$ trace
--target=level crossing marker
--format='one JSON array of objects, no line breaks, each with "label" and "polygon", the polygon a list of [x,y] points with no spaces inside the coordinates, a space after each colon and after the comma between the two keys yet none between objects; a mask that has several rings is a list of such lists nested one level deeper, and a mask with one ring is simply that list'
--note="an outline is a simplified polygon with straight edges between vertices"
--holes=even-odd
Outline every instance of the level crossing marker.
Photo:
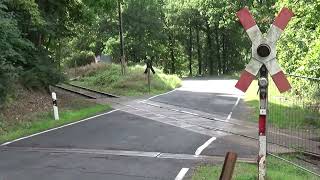
[{"label": "level crossing marker", "polygon": [[262,34],[254,19],[247,8],[244,8],[237,12],[238,18],[248,35],[252,43],[252,56],[251,60],[247,65],[245,69],[242,73],[235,87],[244,92],[246,92],[248,88],[259,73],[259,81],[258,79],[260,102],[259,127],[259,145],[258,166],[259,180],[266,180],[266,163],[267,145],[266,128],[268,109],[268,74],[269,72],[278,90],[282,93],[291,89],[291,86],[276,60],[276,43],[289,22],[294,15],[292,11],[287,8],[283,8],[275,19],[266,36]]},{"label": "level crossing marker", "polygon": [[155,74],[155,70],[153,68],[152,64],[152,60],[147,60],[146,64],[146,68],[144,72],[146,75],[147,73],[147,78],[148,84],[149,94],[151,91],[151,79],[150,74],[151,76],[150,69],[154,75]]}]

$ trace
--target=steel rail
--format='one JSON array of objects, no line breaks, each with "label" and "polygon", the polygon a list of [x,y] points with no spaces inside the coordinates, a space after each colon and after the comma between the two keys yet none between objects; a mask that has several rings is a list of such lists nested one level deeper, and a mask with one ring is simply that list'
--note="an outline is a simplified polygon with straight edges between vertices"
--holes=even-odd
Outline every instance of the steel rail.
[{"label": "steel rail", "polygon": [[86,97],[92,99],[97,99],[97,97],[93,96],[83,93],[73,90],[63,87],[59,85],[53,85],[52,87],[60,88],[60,89],[73,93]]},{"label": "steel rail", "polygon": [[119,98],[119,96],[112,94],[99,91],[91,89],[85,87],[72,84],[68,83],[66,84],[64,85],[66,85],[74,87],[85,90],[93,92],[99,94],[104,95],[109,97],[118,98]]}]

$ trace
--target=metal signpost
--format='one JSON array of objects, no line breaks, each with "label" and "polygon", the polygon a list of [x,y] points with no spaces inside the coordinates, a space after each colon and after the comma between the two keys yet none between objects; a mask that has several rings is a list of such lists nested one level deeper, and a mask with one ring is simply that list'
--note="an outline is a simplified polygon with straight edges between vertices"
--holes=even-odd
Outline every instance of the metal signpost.
[{"label": "metal signpost", "polygon": [[247,65],[235,87],[244,92],[246,92],[251,83],[259,73],[259,79],[258,81],[260,96],[259,135],[259,154],[258,158],[259,180],[264,180],[266,176],[266,157],[267,149],[266,128],[268,109],[268,72],[269,72],[276,86],[281,93],[285,92],[291,89],[291,87],[285,75],[276,61],[276,43],[283,31],[294,14],[287,8],[283,8],[275,19],[274,23],[271,26],[266,36],[263,36],[255,21],[247,8],[243,8],[236,14],[252,42],[252,58],[248,65]]},{"label": "metal signpost", "polygon": [[150,77],[151,73],[150,75],[150,69],[154,75],[155,74],[155,70],[154,70],[152,65],[152,61],[148,60],[146,63],[146,67],[147,66],[145,70],[144,74],[147,74],[147,79],[148,83],[149,93],[151,92],[151,75]]}]

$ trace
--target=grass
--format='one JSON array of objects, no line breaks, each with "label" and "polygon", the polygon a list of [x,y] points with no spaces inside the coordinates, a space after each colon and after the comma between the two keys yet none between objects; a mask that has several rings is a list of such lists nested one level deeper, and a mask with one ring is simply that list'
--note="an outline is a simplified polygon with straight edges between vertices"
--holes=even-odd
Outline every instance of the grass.
[{"label": "grass", "polygon": [[[310,174],[280,160],[273,157],[267,157],[267,180],[304,180],[306,179],[311,180],[319,180],[319,177]],[[235,169],[233,176],[233,180],[257,180],[257,165],[253,164],[241,163],[237,163]],[[220,166],[205,165],[203,166],[199,166],[195,171],[193,175],[192,180],[212,180],[219,179],[220,174],[222,169],[222,165]]]},{"label": "grass", "polygon": [[[76,69],[76,76],[81,77],[78,80],[70,82],[73,84],[83,86],[89,88],[114,94],[122,96],[138,96],[146,94],[149,92],[146,75],[144,73],[145,67],[140,65],[131,66],[127,67],[127,72],[125,76],[121,75],[121,70],[119,65],[113,64],[94,64],[81,67]],[[181,86],[181,80],[178,76],[174,75],[169,75],[165,74],[159,69],[155,68],[156,74],[152,75],[151,86],[151,90],[150,94],[159,94],[173,89]],[[68,77],[74,76],[75,69],[71,69]]]},{"label": "grass", "polygon": [[[269,90],[269,112],[268,121],[274,125],[280,128],[287,128],[289,127],[294,128],[313,127],[320,128],[320,114],[306,107],[304,102],[300,99],[291,95],[290,93],[280,94],[277,89],[273,81],[270,81]],[[254,109],[251,117],[248,118],[252,121],[257,121],[258,119],[259,111],[258,106],[259,108],[259,97],[257,93],[258,88],[257,81],[253,81],[251,85],[245,95],[245,100],[249,106]]]},{"label": "grass", "polygon": [[92,106],[86,107],[79,109],[66,109],[60,111],[60,120],[54,121],[52,113],[47,113],[39,114],[37,118],[31,121],[17,122],[13,124],[2,125],[4,130],[0,135],[0,143],[9,141],[25,136],[49,129],[80,120],[97,114],[111,109],[111,107],[107,105],[101,105],[97,104]]}]

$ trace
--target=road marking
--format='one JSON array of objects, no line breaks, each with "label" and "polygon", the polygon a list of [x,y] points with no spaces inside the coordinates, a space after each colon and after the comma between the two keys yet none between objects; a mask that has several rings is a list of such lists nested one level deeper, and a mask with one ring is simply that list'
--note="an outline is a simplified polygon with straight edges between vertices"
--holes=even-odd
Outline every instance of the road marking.
[{"label": "road marking", "polygon": [[239,96],[238,98],[232,109],[232,112],[234,110],[239,103],[241,98]]},{"label": "road marking", "polygon": [[178,89],[174,89],[174,90],[161,94],[148,98],[147,100],[150,100],[159,96],[165,95],[173,92],[177,90]]},{"label": "road marking", "polygon": [[[211,137],[211,138],[204,143],[204,144],[199,147],[198,148],[195,153],[196,156],[199,156],[205,148],[209,146],[215,139],[216,141],[216,137]],[[189,168],[182,168],[176,177],[175,180],[182,180],[185,176],[186,174],[189,170]]]},{"label": "road marking", "polygon": [[228,116],[227,115],[226,121],[230,120],[234,110],[237,106],[239,103],[241,98],[239,96],[236,102],[233,106],[231,111]]},{"label": "road marking", "polygon": [[201,146],[196,150],[195,155],[200,155],[204,149],[210,145],[215,139],[216,141],[216,137],[213,137],[211,138],[207,141]]},{"label": "road marking", "polygon": [[175,180],[182,180],[187,172],[189,171],[189,168],[182,168],[179,173],[176,177]]},{"label": "road marking", "polygon": [[226,120],[230,120],[232,115],[232,112],[230,112],[226,119]]},{"label": "road marking", "polygon": [[1,146],[5,146],[21,140],[36,136],[42,134],[52,131],[63,128],[69,126],[83,122],[90,120],[94,118],[98,117],[112,113],[116,111],[118,111],[118,109],[117,109],[104,113],[90,117],[79,121],[74,122],[61,126],[47,130],[37,133],[27,136],[23,137],[17,139],[12,141],[6,142],[0,145]]},{"label": "road marking", "polygon": [[[216,141],[216,137],[213,137],[211,138],[198,148],[195,153],[196,156],[200,155],[204,149],[210,145],[215,139]],[[185,176],[186,174],[189,170],[189,168],[182,168],[176,177],[175,180],[182,180]],[[240,98],[239,96],[236,102],[232,108],[232,109],[228,116],[226,120],[230,120],[232,115],[232,113],[236,107],[239,103],[240,102]]]}]

